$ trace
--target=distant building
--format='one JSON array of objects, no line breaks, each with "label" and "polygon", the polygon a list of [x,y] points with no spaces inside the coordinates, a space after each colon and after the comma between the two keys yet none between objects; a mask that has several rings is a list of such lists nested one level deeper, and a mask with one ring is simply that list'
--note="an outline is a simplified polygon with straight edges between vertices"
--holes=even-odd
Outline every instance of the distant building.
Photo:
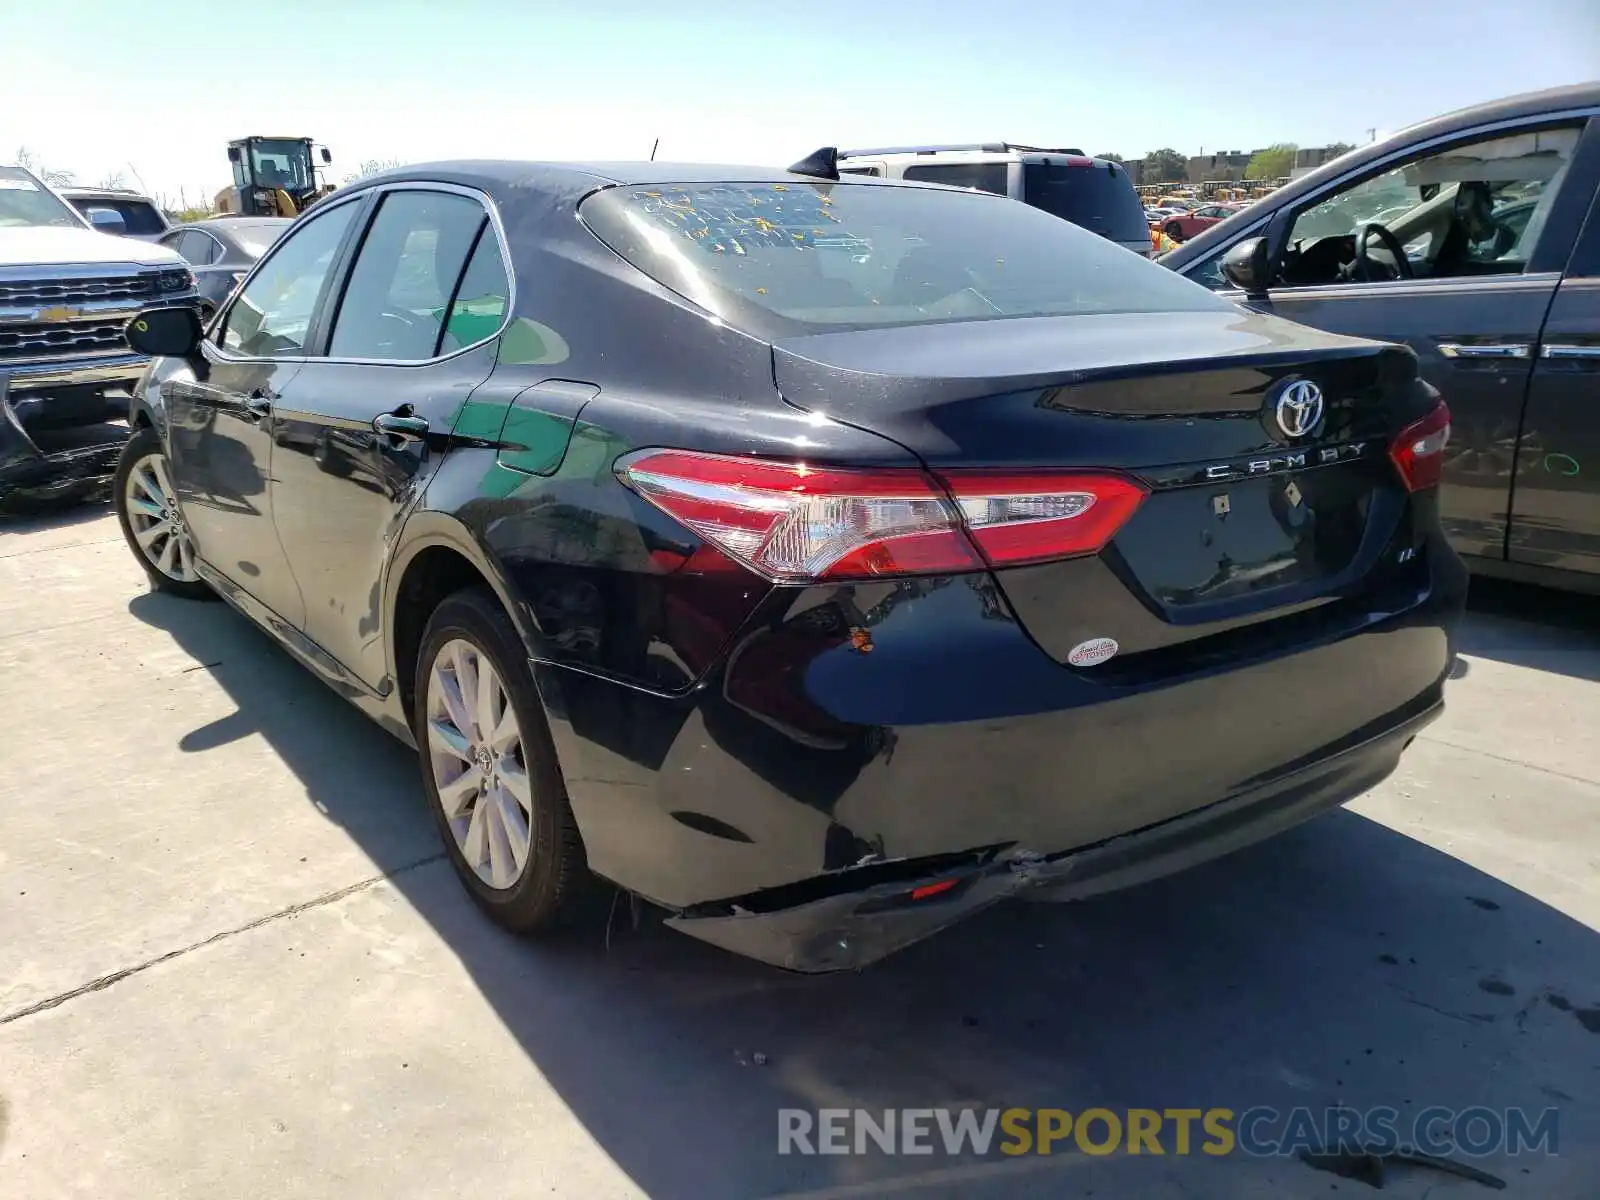
[{"label": "distant building", "polygon": [[1302,148],[1297,151],[1296,161],[1289,177],[1296,178],[1318,168],[1347,151],[1348,147],[1331,146]]},{"label": "distant building", "polygon": [[[1200,183],[1216,181],[1237,182],[1244,178],[1251,160],[1259,150],[1244,152],[1235,150],[1192,157],[1188,160],[1187,176],[1190,183]],[[1338,156],[1343,150],[1336,146],[1300,147],[1296,153],[1296,159],[1290,174],[1291,178],[1311,171]]]},{"label": "distant building", "polygon": [[1215,181],[1235,182],[1243,178],[1244,172],[1255,152],[1244,152],[1233,150],[1188,158],[1187,181],[1193,184]]}]

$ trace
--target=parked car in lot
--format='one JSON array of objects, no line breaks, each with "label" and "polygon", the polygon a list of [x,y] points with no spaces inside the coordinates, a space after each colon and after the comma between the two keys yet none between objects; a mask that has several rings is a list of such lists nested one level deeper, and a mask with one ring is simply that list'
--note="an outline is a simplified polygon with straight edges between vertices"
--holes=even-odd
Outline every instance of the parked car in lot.
[{"label": "parked car in lot", "polygon": [[1177,242],[1182,243],[1201,231],[1234,215],[1240,210],[1241,206],[1234,204],[1212,204],[1199,206],[1188,212],[1168,216],[1163,220],[1162,227],[1167,236]]},{"label": "parked car in lot", "polygon": [[1066,900],[1177,869],[1286,828],[1377,783],[1440,707],[1466,575],[1437,526],[1435,487],[1449,416],[1405,348],[1311,331],[1245,310],[1043,211],[976,192],[831,174],[659,164],[458,163],[406,168],[361,180],[299,219],[204,330],[192,309],[141,316],[131,336],[158,360],[136,401],[115,495],[126,538],[156,588],[186,596],[222,595],[385,728],[418,748],[424,787],[454,869],[483,910],[512,930],[543,930],[573,912],[592,873],[670,910],[674,926],[788,969],[821,971],[863,964],[1020,891]]},{"label": "parked car in lot", "polygon": [[837,160],[840,173],[891,179],[939,183],[1009,196],[1097,233],[1145,257],[1151,256],[1151,242],[1138,195],[1125,169],[1114,161],[1091,158],[1074,149],[1051,150],[1002,142],[953,145],[911,146],[838,151]]},{"label": "parked car in lot", "polygon": [[[102,231],[148,240],[158,240],[170,227],[170,223],[158,205],[149,198],[129,189],[68,187],[59,189],[59,194]],[[105,219],[94,220],[95,211],[114,213],[122,221],[121,229]]]},{"label": "parked car in lot", "polygon": [[1448,535],[1474,571],[1584,590],[1600,587],[1600,499],[1594,481],[1600,448],[1595,402],[1600,370],[1600,85],[1588,84],[1523,95],[1439,117],[1341,157],[1254,204],[1248,216],[1201,234],[1160,261],[1176,271],[1258,309],[1334,332],[1405,340],[1419,356],[1423,376],[1441,390],[1451,408],[1454,432],[1444,468],[1443,519]]},{"label": "parked car in lot", "polygon": [[245,277],[251,267],[292,223],[291,218],[234,216],[213,218],[176,226],[159,240],[174,250],[189,263],[197,279],[202,320],[207,320]]},{"label": "parked car in lot", "polygon": [[130,389],[148,362],[129,348],[124,331],[129,319],[150,305],[194,303],[194,279],[181,260],[166,248],[96,233],[83,216],[24,168],[0,165],[0,505],[38,508],[82,498],[109,475],[128,432],[124,420]]}]

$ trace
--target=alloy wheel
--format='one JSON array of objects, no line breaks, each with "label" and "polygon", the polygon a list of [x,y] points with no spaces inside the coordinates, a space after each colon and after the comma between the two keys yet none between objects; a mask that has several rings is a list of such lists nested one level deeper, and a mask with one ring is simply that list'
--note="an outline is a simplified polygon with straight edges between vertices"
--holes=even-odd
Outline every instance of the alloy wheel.
[{"label": "alloy wheel", "polygon": [[532,836],[532,796],[522,734],[506,687],[487,656],[470,641],[458,638],[441,645],[428,674],[426,705],[426,750],[438,799],[463,859],[482,882],[495,889],[510,889],[520,877],[528,857]]},{"label": "alloy wheel", "polygon": [[183,583],[197,583],[192,544],[172,487],[163,455],[157,452],[146,455],[135,462],[127,477],[123,499],[133,539],[149,563],[166,578]]}]

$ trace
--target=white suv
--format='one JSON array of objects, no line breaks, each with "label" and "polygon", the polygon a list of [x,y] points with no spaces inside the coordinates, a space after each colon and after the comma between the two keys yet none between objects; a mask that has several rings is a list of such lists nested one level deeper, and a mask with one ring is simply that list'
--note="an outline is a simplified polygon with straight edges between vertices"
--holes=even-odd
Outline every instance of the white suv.
[{"label": "white suv", "polygon": [[1095,232],[1144,257],[1153,257],[1150,229],[1131,179],[1118,163],[1088,156],[1075,149],[1051,149],[1001,142],[957,145],[906,146],[839,151],[837,160],[839,173],[938,183],[985,191],[1019,200]]}]

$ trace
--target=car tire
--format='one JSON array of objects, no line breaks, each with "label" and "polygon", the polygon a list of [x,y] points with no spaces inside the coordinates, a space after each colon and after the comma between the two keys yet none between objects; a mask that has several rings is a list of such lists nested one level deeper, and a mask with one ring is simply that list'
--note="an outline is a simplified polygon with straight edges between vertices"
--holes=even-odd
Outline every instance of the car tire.
[{"label": "car tire", "polygon": [[1164,231],[1166,235],[1174,241],[1180,243],[1184,240],[1182,227],[1177,221],[1172,221],[1167,224]]},{"label": "car tire", "polygon": [[112,484],[112,498],[123,535],[155,590],[190,599],[215,599],[215,593],[194,571],[195,554],[171,487],[164,447],[156,430],[147,426],[136,429],[121,451]]},{"label": "car tire", "polygon": [[[521,934],[542,933],[570,923],[598,893],[569,803],[544,711],[527,665],[521,639],[494,594],[485,587],[450,594],[434,611],[423,634],[414,683],[413,728],[425,790],[447,854],[460,880],[479,907],[502,928]],[[477,690],[486,664],[492,674],[487,692]],[[462,681],[479,699],[460,694]],[[513,739],[504,719],[509,709]]]}]

